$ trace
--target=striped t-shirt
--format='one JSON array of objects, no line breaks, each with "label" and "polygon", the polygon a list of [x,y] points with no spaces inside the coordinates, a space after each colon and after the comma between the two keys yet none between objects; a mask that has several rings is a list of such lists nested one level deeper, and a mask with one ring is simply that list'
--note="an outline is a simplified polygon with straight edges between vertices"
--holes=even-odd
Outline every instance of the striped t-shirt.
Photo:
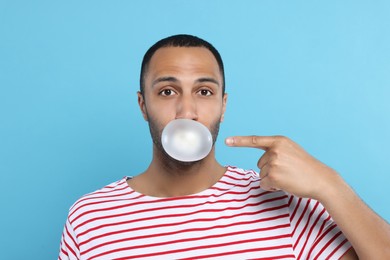
[{"label": "striped t-shirt", "polygon": [[339,259],[351,246],[322,205],[315,200],[299,198],[281,191],[269,192],[262,189],[259,175],[253,171],[247,171],[229,166],[223,177],[214,185],[208,189],[196,194],[186,196],[161,198],[143,195],[133,190],[128,186],[126,177],[99,190],[81,197],[70,209],[61,240],[59,259],[237,259]]}]

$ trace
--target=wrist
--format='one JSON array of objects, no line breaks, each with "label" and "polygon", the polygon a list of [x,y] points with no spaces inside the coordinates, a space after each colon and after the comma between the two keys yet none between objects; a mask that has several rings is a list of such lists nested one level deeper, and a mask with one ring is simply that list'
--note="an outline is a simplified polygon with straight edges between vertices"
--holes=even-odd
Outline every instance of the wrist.
[{"label": "wrist", "polygon": [[346,195],[352,189],[348,185],[336,171],[326,166],[328,168],[326,173],[326,178],[324,178],[324,181],[320,182],[318,186],[317,191],[314,198],[324,205],[328,205],[329,203],[336,202],[340,197],[345,197]]}]

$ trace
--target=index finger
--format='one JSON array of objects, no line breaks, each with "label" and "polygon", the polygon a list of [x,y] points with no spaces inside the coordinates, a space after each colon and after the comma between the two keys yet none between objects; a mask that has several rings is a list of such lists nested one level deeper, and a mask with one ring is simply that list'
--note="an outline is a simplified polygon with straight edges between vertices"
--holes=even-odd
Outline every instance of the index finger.
[{"label": "index finger", "polygon": [[229,137],[225,139],[225,141],[226,145],[234,147],[247,147],[258,148],[263,150],[267,150],[268,149],[273,145],[276,140],[277,137],[273,136],[257,136],[253,135],[251,136],[239,136]]}]

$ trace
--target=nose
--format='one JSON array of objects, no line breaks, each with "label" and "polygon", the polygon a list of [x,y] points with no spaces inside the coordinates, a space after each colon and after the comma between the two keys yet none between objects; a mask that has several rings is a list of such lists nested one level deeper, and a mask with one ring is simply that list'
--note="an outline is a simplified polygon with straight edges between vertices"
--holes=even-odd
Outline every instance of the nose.
[{"label": "nose", "polygon": [[185,119],[198,120],[197,110],[197,106],[196,102],[192,96],[182,96],[178,101],[176,115],[176,119]]}]

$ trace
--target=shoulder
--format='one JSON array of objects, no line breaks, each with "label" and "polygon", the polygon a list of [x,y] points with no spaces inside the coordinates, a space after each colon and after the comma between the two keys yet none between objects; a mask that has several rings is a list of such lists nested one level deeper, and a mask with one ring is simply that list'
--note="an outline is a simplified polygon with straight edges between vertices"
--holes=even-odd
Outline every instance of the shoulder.
[{"label": "shoulder", "polygon": [[282,204],[286,206],[289,198],[289,195],[283,191],[270,191],[264,190],[261,186],[261,179],[258,172],[251,170],[247,170],[240,168],[232,166],[228,166],[226,172],[224,176],[220,182],[226,184],[229,189],[232,190],[241,192],[255,198],[259,199],[259,203],[263,204],[268,202],[272,202],[278,200]]},{"label": "shoulder", "polygon": [[125,196],[129,196],[129,188],[127,184],[127,177],[123,177],[122,179],[107,185],[93,192],[86,194],[81,197],[70,207],[69,212],[69,217],[76,215],[78,215],[83,212],[89,209],[98,207],[98,205],[120,200]]}]

